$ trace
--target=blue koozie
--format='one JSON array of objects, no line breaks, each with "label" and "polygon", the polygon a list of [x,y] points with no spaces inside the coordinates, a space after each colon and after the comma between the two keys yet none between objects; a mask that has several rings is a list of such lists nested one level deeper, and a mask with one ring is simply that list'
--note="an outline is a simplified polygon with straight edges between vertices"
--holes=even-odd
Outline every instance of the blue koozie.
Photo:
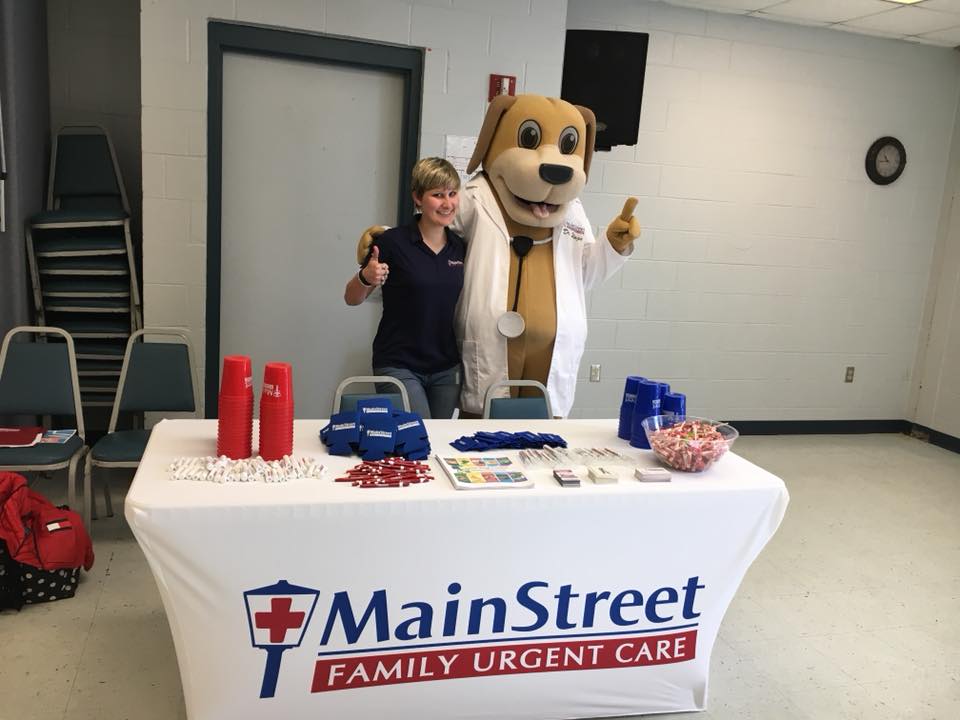
[{"label": "blue koozie", "polygon": [[661,410],[662,414],[671,414],[685,416],[686,414],[685,394],[682,393],[668,392],[663,397],[661,401]]},{"label": "blue koozie", "polygon": [[649,444],[642,426],[642,422],[646,417],[659,414],[660,402],[660,388],[657,383],[646,380],[638,381],[637,390],[631,429],[630,445],[637,448],[650,449]]},{"label": "blue koozie", "polygon": [[631,375],[626,377],[625,388],[620,410],[618,430],[618,437],[629,441],[631,438],[631,431],[637,387],[638,383],[647,379],[640,376]]},{"label": "blue koozie", "polygon": [[360,431],[355,412],[344,412],[335,414],[330,418],[330,422],[321,432],[321,439],[331,455],[348,455],[352,454],[360,439]]}]

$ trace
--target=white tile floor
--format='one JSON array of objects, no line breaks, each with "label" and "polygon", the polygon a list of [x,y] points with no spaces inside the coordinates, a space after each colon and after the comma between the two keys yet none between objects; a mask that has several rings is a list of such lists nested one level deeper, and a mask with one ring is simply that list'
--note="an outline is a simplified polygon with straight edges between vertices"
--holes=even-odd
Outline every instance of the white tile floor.
[{"label": "white tile floor", "polygon": [[[664,718],[791,720],[903,719],[954,720],[960,717],[960,455],[899,435],[746,437],[737,442],[737,452],[785,479],[792,498],[783,525],[748,574],[725,619],[713,657],[709,710],[698,715],[658,716]],[[113,519],[96,521],[93,526],[97,563],[73,599],[0,614],[0,720],[174,720],[185,717],[177,667],[167,623],[151,574],[120,514]],[[62,482],[40,480],[35,486],[55,499]]]}]

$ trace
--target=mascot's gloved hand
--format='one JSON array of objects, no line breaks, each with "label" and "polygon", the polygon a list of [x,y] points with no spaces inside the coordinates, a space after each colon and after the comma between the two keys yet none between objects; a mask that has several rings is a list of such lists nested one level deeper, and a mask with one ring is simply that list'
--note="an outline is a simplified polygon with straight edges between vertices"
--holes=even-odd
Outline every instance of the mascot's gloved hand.
[{"label": "mascot's gloved hand", "polygon": [[389,228],[388,226],[376,225],[367,228],[363,233],[357,247],[357,261],[358,265],[364,265],[366,261],[372,245],[375,239]]},{"label": "mascot's gloved hand", "polygon": [[639,237],[641,231],[640,222],[632,215],[638,202],[637,198],[629,197],[626,201],[620,215],[608,224],[606,231],[607,238],[615,250],[621,254],[630,247],[635,239]]}]

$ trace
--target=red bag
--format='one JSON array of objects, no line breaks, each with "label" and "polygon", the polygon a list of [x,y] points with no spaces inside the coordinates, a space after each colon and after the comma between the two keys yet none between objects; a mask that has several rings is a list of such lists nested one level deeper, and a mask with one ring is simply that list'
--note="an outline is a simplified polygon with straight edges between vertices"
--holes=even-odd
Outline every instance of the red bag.
[{"label": "red bag", "polygon": [[90,569],[94,562],[92,543],[79,514],[68,509],[56,507],[41,494],[31,490],[27,487],[25,478],[16,473],[0,472],[0,540],[6,545],[7,553],[12,560],[45,571],[79,568]]}]

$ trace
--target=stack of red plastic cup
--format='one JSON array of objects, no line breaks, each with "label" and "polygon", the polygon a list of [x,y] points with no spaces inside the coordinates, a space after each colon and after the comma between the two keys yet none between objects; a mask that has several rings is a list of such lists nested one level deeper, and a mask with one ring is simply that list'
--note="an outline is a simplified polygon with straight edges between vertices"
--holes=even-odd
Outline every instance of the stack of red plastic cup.
[{"label": "stack of red plastic cup", "polygon": [[293,450],[293,424],[294,404],[292,390],[292,368],[289,363],[279,362],[269,362],[265,364],[261,400],[260,398],[259,453],[264,460],[278,460],[287,455],[291,455]]},{"label": "stack of red plastic cup", "polygon": [[254,398],[253,394],[251,360],[245,355],[224,356],[220,391],[218,402],[218,418],[217,451],[218,456],[226,456],[232,459],[244,459],[252,456],[252,426]]}]

